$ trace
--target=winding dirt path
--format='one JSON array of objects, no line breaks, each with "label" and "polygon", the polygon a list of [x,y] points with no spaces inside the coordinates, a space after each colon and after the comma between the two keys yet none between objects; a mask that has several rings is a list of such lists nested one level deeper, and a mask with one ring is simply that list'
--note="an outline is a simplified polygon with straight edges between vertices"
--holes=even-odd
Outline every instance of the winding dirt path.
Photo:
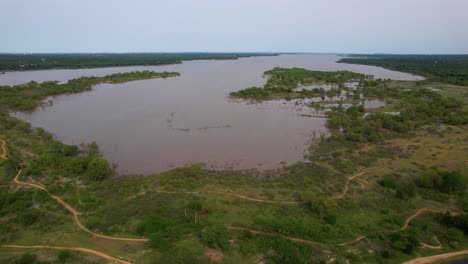
[{"label": "winding dirt path", "polygon": [[343,189],[342,193],[332,198],[339,200],[337,199],[343,199],[346,195],[349,189],[349,186],[352,181],[358,177],[359,177],[365,174],[367,172],[361,172],[359,173],[354,175],[348,178]]},{"label": "winding dirt path", "polygon": [[81,223],[78,216],[80,213],[75,209],[64,201],[59,197],[52,194],[44,187],[37,184],[25,182],[20,181],[19,178],[23,169],[20,169],[14,179],[15,183],[22,186],[26,186],[38,189],[45,191],[48,195],[59,203],[66,209],[71,213],[72,213],[74,218],[74,222],[84,231],[96,237],[102,238],[104,239],[124,241],[131,242],[146,242],[149,240],[145,238],[127,238],[108,236],[95,233],[90,230]]},{"label": "winding dirt path", "polygon": [[420,209],[406,220],[405,223],[402,228],[397,231],[402,231],[408,228],[409,225],[412,220],[421,214],[425,212],[443,213],[443,212],[438,210],[427,208],[424,208]]},{"label": "winding dirt path", "polygon": [[[159,193],[176,194],[180,193],[187,194],[215,194],[234,197],[237,198],[261,203],[282,204],[302,204],[307,203],[304,201],[292,201],[270,200],[254,198],[229,192],[213,191],[183,191],[179,192],[175,191],[169,191],[158,189],[154,191]],[[348,178],[343,189],[342,193],[336,196],[332,197],[332,198],[337,200],[342,199],[346,196],[349,190],[349,186],[352,181],[361,176],[365,174],[372,173],[370,172],[361,172]],[[132,199],[145,194],[146,192],[143,191],[127,199],[128,200]],[[363,189],[365,188],[364,184],[357,182],[360,184],[360,188]],[[373,172],[375,173],[383,168],[380,168]]]},{"label": "winding dirt path", "polygon": [[456,252],[442,254],[425,257],[422,257],[411,260],[403,263],[404,264],[421,264],[432,263],[438,261],[444,260],[455,257],[464,255],[468,255],[468,250],[464,250]]},{"label": "winding dirt path", "polygon": [[[256,230],[240,227],[228,226],[227,228],[231,230],[244,231],[244,230],[249,231],[254,234],[270,234],[279,235],[289,240],[307,244],[327,244],[315,241],[303,239],[282,235],[278,233],[272,232],[267,232]],[[394,230],[387,230],[383,232],[393,233],[405,230],[408,228],[411,221],[423,213],[428,212],[443,213],[443,212],[436,210],[428,208],[422,208],[417,211],[412,215],[407,218],[404,224],[401,228]],[[338,246],[344,246],[352,244],[367,238],[369,234],[365,234],[347,242],[335,244]]]},{"label": "winding dirt path", "polygon": [[[342,193],[334,197],[333,198],[337,200],[342,199],[346,196],[349,190],[349,186],[351,182],[355,180],[357,178],[365,174],[374,173],[375,173],[383,169],[384,168],[379,168],[375,170],[370,172],[361,172],[354,175],[348,178],[343,189]],[[361,190],[365,188],[364,184],[358,181],[357,181],[360,186]]]},{"label": "winding dirt path", "polygon": [[2,152],[3,152],[0,156],[0,158],[5,159],[3,160],[7,160],[7,151],[5,145],[6,147],[6,142],[4,140],[0,139],[0,141],[2,144]]},{"label": "winding dirt path", "polygon": [[130,262],[115,258],[104,253],[94,250],[85,248],[77,247],[61,247],[57,246],[35,245],[31,246],[11,245],[1,245],[1,247],[9,248],[26,249],[46,249],[61,250],[76,251],[91,254],[102,258],[107,260],[111,263],[130,264],[132,264]]}]

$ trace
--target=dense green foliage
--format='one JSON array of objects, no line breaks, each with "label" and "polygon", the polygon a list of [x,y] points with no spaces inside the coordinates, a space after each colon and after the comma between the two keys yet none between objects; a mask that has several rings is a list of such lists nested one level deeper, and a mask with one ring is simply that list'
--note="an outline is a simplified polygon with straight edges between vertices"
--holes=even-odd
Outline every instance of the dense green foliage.
[{"label": "dense green foliage", "polygon": [[0,109],[7,110],[30,110],[41,104],[41,103],[46,97],[56,95],[63,94],[76,93],[91,90],[93,85],[101,83],[121,83],[138,80],[158,78],[165,78],[179,76],[180,74],[176,72],[163,72],[137,71],[136,72],[118,73],[101,77],[83,77],[70,80],[65,83],[60,83],[52,81],[42,82],[44,83],[31,82],[27,84],[12,86],[0,86]]},{"label": "dense green foliage", "polygon": [[363,105],[354,105],[346,109],[340,105],[340,106],[327,113],[330,117],[328,122],[328,126],[335,129],[342,128],[344,137],[348,140],[362,142],[366,141],[373,142],[378,141],[393,133],[405,133],[418,127],[430,124],[464,125],[468,124],[468,110],[461,100],[454,98],[448,98],[443,96],[436,92],[423,88],[416,87],[409,89],[402,87],[389,86],[385,81],[368,81],[365,85],[363,90],[365,96],[372,96],[381,98],[394,99],[399,100],[400,110],[398,114],[379,113],[373,113],[365,116],[365,109]]},{"label": "dense green foliage", "polygon": [[259,56],[273,56],[279,54],[271,53],[103,53],[87,54],[0,54],[0,71],[36,70],[43,69],[83,68],[111,67],[120,66],[151,65],[177,64],[183,61],[198,60],[217,60],[236,59],[244,57]]},{"label": "dense green foliage", "polygon": [[102,180],[109,176],[110,172],[110,168],[109,163],[105,159],[98,157],[94,157],[89,161],[88,166],[88,174],[91,179],[96,180]]},{"label": "dense green foliage", "polygon": [[426,77],[431,80],[439,82],[448,83],[458,85],[468,86],[468,55],[356,55],[349,58],[345,58],[338,61],[343,63],[362,64],[378,66],[393,70],[412,73]]},{"label": "dense green foliage", "polygon": [[[346,71],[329,72],[321,71],[313,71],[300,68],[275,68],[264,73],[268,78],[267,83],[262,87],[252,87],[231,93],[230,95],[234,97],[259,101],[280,98],[297,98],[333,96],[341,94],[341,89],[345,88],[343,84],[348,81],[355,79],[359,80],[365,77],[364,75]],[[315,84],[333,84],[337,85],[337,88],[333,88],[327,91],[322,88],[305,89],[300,91],[293,90],[300,85],[306,86]]]}]

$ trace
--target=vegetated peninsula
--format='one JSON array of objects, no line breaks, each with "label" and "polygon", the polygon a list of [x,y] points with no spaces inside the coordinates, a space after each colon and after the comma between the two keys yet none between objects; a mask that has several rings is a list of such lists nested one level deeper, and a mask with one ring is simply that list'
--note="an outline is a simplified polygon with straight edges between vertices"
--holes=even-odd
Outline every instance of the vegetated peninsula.
[{"label": "vegetated peninsula", "polygon": [[[267,83],[262,87],[253,87],[230,93],[231,96],[245,99],[249,99],[257,101],[270,100],[282,98],[288,99],[299,98],[308,98],[340,95],[342,90],[346,89],[344,83],[353,80],[359,80],[364,78],[364,75],[347,71],[328,72],[320,71],[313,71],[300,68],[275,68],[264,73],[268,78]],[[327,90],[319,86],[325,84],[329,84],[337,86]],[[315,87],[308,89],[302,89],[303,86],[315,85]],[[301,87],[301,91],[296,89]]]},{"label": "vegetated peninsula", "polygon": [[17,111],[34,109],[37,106],[42,103],[45,98],[55,95],[77,93],[91,90],[93,85],[101,83],[121,83],[138,80],[175,77],[181,75],[177,72],[163,72],[141,71],[133,71],[135,72],[117,73],[101,77],[82,77],[70,80],[65,83],[59,83],[55,81],[49,81],[40,83],[32,82],[25,84],[13,86],[0,86],[0,109],[5,110],[5,109]]},{"label": "vegetated peninsula", "polygon": [[[283,98],[316,98],[320,105],[312,105],[320,109],[337,96],[326,93],[331,89],[343,89],[337,106],[325,109],[330,134],[313,147],[307,162],[286,166],[280,170],[261,172],[204,169],[200,163],[147,177],[137,176],[117,177],[106,160],[99,156],[98,145],[76,146],[63,144],[43,129],[32,129],[31,125],[9,115],[8,109],[27,109],[35,106],[45,95],[83,91],[79,82],[74,86],[50,83],[0,88],[0,259],[17,263],[96,263],[96,258],[119,263],[328,263],[399,263],[418,257],[457,251],[464,253],[468,247],[468,211],[466,135],[468,123],[468,94],[465,87],[427,80],[420,82],[377,80],[351,72],[321,72],[298,69],[275,68],[267,74],[271,75],[265,87],[256,88],[262,95],[244,93],[241,98],[260,100]],[[381,108],[366,108],[365,100],[380,100],[387,103]],[[85,87],[103,80],[98,77],[88,77],[83,80]],[[41,251],[15,256],[29,248]],[[17,89],[15,98],[7,89]]]},{"label": "vegetated peninsula", "polygon": [[0,71],[40,70],[43,69],[70,69],[87,68],[110,67],[126,66],[149,65],[156,65],[179,64],[183,61],[198,60],[220,60],[235,59],[256,56],[275,56],[279,53],[193,53],[81,53],[73,54],[47,53],[43,54],[39,53],[31,54],[0,54]]}]

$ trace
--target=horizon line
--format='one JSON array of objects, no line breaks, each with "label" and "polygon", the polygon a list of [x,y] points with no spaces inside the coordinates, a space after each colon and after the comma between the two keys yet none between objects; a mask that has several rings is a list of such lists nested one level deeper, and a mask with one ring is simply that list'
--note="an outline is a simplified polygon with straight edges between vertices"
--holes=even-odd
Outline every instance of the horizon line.
[{"label": "horizon line", "polygon": [[62,55],[85,54],[185,54],[193,53],[196,54],[259,54],[325,54],[329,54],[362,55],[468,55],[468,53],[396,53],[374,52],[369,53],[361,52],[323,52],[301,51],[135,51],[115,52],[111,51],[95,52],[4,52],[0,51],[0,55],[39,55],[58,54]]}]

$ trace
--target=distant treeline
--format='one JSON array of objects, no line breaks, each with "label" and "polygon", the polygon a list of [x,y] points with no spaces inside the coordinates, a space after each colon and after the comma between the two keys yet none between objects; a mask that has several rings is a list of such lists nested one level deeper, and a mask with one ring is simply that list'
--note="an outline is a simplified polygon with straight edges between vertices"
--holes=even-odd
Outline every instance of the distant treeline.
[{"label": "distant treeline", "polygon": [[352,55],[351,58],[345,58],[340,60],[339,62],[346,63],[371,65],[378,66],[393,70],[412,73],[423,76],[433,81],[441,82],[458,85],[468,86],[468,55]]},{"label": "distant treeline", "polygon": [[68,68],[87,68],[108,67],[123,66],[146,65],[154,65],[177,64],[183,61],[196,60],[217,60],[236,59],[244,57],[259,56],[273,56],[279,54],[269,53],[104,53],[86,54],[0,54],[0,71],[11,71]]}]

